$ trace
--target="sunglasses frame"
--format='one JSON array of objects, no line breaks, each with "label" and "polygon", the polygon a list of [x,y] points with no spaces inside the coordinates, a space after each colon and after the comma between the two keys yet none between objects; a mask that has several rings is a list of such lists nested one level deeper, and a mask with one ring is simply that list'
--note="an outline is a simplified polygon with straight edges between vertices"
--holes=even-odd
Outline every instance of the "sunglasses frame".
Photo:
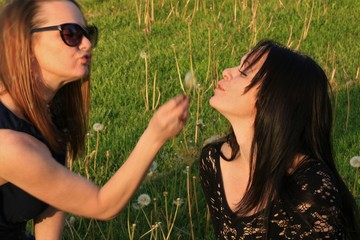
[{"label": "sunglasses frame", "polygon": [[[94,25],[83,27],[78,24],[74,23],[65,23],[63,24],[45,27],[31,29],[31,33],[47,31],[51,31],[58,30],[62,39],[65,44],[71,47],[75,47],[79,46],[84,36],[91,42],[93,48],[94,47],[95,47],[97,43],[98,35],[98,30],[96,26]],[[81,37],[76,44],[69,44],[66,40],[63,31],[67,25],[75,26],[75,28],[80,29],[81,29]]]}]

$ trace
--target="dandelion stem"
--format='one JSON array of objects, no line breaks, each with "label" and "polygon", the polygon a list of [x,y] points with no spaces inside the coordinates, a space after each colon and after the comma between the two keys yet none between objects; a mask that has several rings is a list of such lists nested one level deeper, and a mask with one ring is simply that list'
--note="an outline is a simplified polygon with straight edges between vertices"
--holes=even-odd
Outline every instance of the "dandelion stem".
[{"label": "dandelion stem", "polygon": [[349,82],[346,83],[347,97],[347,106],[346,119],[345,132],[347,132],[349,123],[350,109],[350,95]]},{"label": "dandelion stem", "polygon": [[146,80],[145,93],[146,103],[145,101],[146,110],[149,110],[149,103],[148,88],[148,66],[147,57],[143,58],[145,59],[145,68]]},{"label": "dandelion stem", "polygon": [[132,240],[131,236],[130,227],[130,208],[128,204],[128,208],[126,209],[128,209],[127,216],[127,227],[128,233],[130,240]]},{"label": "dandelion stem", "polygon": [[96,131],[97,135],[96,142],[95,150],[94,163],[94,173],[96,169],[97,157],[99,145],[99,140],[100,136],[99,131]]},{"label": "dandelion stem", "polygon": [[[151,233],[156,229],[157,229],[159,225],[157,224],[155,224],[155,225],[151,227],[151,229],[146,232],[139,237],[139,239],[143,238],[144,237],[150,233]],[[150,239],[152,239],[151,237]]]},{"label": "dandelion stem", "polygon": [[356,168],[355,179],[354,178],[353,193],[353,194],[356,199],[356,192],[357,188],[356,188],[358,180],[357,181],[358,177],[359,168]]},{"label": "dandelion stem", "polygon": [[151,21],[154,21],[155,20],[154,11],[154,0],[151,0]]},{"label": "dandelion stem", "polygon": [[132,224],[131,233],[130,239],[133,240],[134,238],[134,236],[136,224]]},{"label": "dandelion stem", "polygon": [[106,153],[106,157],[105,172],[107,173],[108,172],[109,162],[110,155],[110,151],[108,150]]},{"label": "dandelion stem", "polygon": [[137,0],[135,0],[136,12],[137,12],[138,22],[138,27],[140,31],[141,21],[141,0],[140,1],[140,6],[138,6]]},{"label": "dandelion stem", "polygon": [[142,211],[149,226],[150,227],[151,227],[151,223],[148,217],[147,216],[146,212],[144,211],[143,207],[140,207],[141,211]]},{"label": "dandelion stem", "polygon": [[197,192],[197,187],[196,189],[197,180],[196,176],[193,176],[193,194],[195,202],[196,213],[197,221],[197,225],[198,229],[202,228],[200,226],[199,209],[198,205]]},{"label": "dandelion stem", "polygon": [[165,204],[165,208],[166,222],[168,231],[170,231],[170,224],[168,212],[168,203],[167,194],[168,196],[167,192],[164,192]]},{"label": "dandelion stem", "polygon": [[208,60],[207,71],[205,81],[207,82],[209,78],[210,73],[211,57],[211,33],[210,26],[208,26]]},{"label": "dandelion stem", "polygon": [[188,23],[188,34],[189,42],[190,58],[190,69],[192,74],[194,74],[193,64],[192,53],[192,47],[191,32],[191,21],[189,18]]},{"label": "dandelion stem", "polygon": [[201,88],[197,88],[197,107],[196,116],[195,133],[195,145],[197,144],[198,140],[198,133],[199,123],[199,119],[200,103],[200,96]]},{"label": "dandelion stem", "polygon": [[89,236],[90,229],[93,230],[93,227],[91,227],[93,220],[94,219],[90,219],[90,221],[86,231],[85,235],[83,239],[87,239],[88,234]]},{"label": "dandelion stem", "polygon": [[168,240],[171,234],[172,230],[174,226],[178,211],[180,204],[177,204],[176,207],[174,215],[173,220],[170,227],[167,235],[166,240]]},{"label": "dandelion stem", "polygon": [[155,71],[155,73],[153,83],[153,91],[152,106],[152,110],[156,109],[155,108],[155,104],[156,92],[156,83],[157,71]]},{"label": "dandelion stem", "polygon": [[236,23],[237,19],[237,0],[234,0],[234,20]]},{"label": "dandelion stem", "polygon": [[177,70],[178,75],[179,79],[180,85],[184,94],[186,93],[184,86],[182,82],[181,75],[179,67],[178,60],[176,54],[175,46],[173,44],[172,48],[173,46],[173,50],[175,58]]},{"label": "dandelion stem", "polygon": [[190,179],[189,166],[186,167],[187,181],[187,190],[188,206],[189,214],[190,228],[192,239],[193,240],[195,239],[194,234],[193,223],[192,218],[192,214],[191,197],[191,192]]}]

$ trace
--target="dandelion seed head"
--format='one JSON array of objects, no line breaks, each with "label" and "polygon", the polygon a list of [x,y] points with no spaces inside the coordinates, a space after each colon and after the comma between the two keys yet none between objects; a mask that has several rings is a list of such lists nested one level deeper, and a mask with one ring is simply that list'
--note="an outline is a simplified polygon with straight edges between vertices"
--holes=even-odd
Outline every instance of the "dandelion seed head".
[{"label": "dandelion seed head", "polygon": [[194,73],[191,71],[190,71],[186,73],[184,81],[185,82],[185,86],[189,89],[191,89],[196,86],[196,79]]},{"label": "dandelion seed head", "polygon": [[156,161],[153,161],[150,167],[149,171],[153,172],[154,171],[157,169],[158,165]]},{"label": "dandelion seed head", "polygon": [[70,216],[69,221],[68,221],[70,225],[73,225],[74,224],[76,219],[75,218],[74,216]]},{"label": "dandelion seed head", "polygon": [[173,201],[173,204],[177,206],[181,206],[184,202],[183,199],[179,198],[177,198],[177,199]]},{"label": "dandelion seed head", "polygon": [[350,161],[350,165],[355,168],[359,168],[360,166],[360,156],[355,156],[351,158]]},{"label": "dandelion seed head", "polygon": [[133,209],[138,210],[141,208],[139,204],[137,203],[133,203],[132,206]]},{"label": "dandelion seed head", "polygon": [[93,130],[97,132],[102,131],[104,129],[104,125],[99,123],[95,123],[93,126]]},{"label": "dandelion seed head", "polygon": [[141,51],[140,53],[140,57],[143,59],[146,59],[147,57],[147,55],[145,51]]},{"label": "dandelion seed head", "polygon": [[149,195],[147,194],[143,194],[139,195],[139,196],[137,200],[138,205],[141,207],[143,207],[149,205],[151,203],[151,199]]}]

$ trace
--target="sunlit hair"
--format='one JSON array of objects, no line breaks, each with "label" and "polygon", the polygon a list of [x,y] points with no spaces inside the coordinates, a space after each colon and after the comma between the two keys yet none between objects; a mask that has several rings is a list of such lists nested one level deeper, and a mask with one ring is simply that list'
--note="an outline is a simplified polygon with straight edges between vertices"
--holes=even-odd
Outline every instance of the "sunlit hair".
[{"label": "sunlit hair", "polygon": [[[31,42],[33,38],[31,33],[31,29],[38,27],[40,23],[39,14],[41,4],[45,0],[13,0],[8,2],[1,8],[0,19],[0,85],[1,92],[7,91],[21,110],[25,117],[30,122],[40,131],[46,142],[54,151],[64,153],[68,148],[69,156],[73,159],[84,150],[84,140],[87,128],[87,123],[89,103],[89,76],[83,79],[67,84],[58,91],[50,103],[46,102],[43,95],[44,84],[39,76],[39,66],[31,51]],[[74,3],[78,8],[79,6],[75,1],[69,0]]]},{"label": "sunlit hair", "polygon": [[[326,164],[332,171],[341,192],[343,207],[341,211],[343,225],[346,229],[346,239],[356,239],[360,233],[358,209],[354,199],[342,180],[336,168],[333,155],[331,135],[332,121],[332,108],[329,94],[330,90],[328,80],[324,72],[318,64],[308,56],[300,54],[272,41],[261,41],[247,56],[244,62],[250,63],[243,67],[250,68],[263,57],[266,59],[245,92],[254,87],[259,87],[255,106],[257,111],[254,124],[254,137],[251,149],[251,159],[250,180],[245,195],[238,205],[237,212],[241,216],[255,209],[259,210],[264,209],[267,216],[270,212],[271,199],[280,199],[289,205],[293,203],[292,199],[302,200],[306,202],[312,202],[312,196],[301,195],[291,190],[288,183],[291,179],[287,171],[292,167],[297,156],[301,155],[308,159],[317,159]],[[224,154],[220,154],[225,160],[232,161],[240,152],[233,129],[229,134],[222,139],[228,142],[232,150],[231,158],[226,158]],[[269,224],[265,222],[265,228]]]}]

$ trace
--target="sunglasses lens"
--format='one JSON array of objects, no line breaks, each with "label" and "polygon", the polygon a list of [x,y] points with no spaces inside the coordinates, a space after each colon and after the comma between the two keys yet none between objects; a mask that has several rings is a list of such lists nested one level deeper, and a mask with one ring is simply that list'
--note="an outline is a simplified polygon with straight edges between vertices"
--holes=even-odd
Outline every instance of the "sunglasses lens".
[{"label": "sunglasses lens", "polygon": [[97,43],[98,37],[98,31],[96,26],[90,26],[86,28],[86,32],[85,35],[90,41],[92,45],[92,47],[95,47]]},{"label": "sunglasses lens", "polygon": [[65,43],[70,46],[75,46],[79,45],[81,41],[84,34],[84,30],[78,25],[74,24],[66,24],[62,26],[62,28],[61,35]]}]

